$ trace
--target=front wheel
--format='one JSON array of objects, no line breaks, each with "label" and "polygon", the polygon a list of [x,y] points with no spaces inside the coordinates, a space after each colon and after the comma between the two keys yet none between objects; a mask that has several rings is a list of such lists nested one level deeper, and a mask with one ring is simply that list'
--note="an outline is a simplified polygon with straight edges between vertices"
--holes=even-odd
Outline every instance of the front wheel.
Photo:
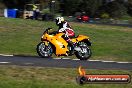
[{"label": "front wheel", "polygon": [[78,46],[78,48],[79,46],[81,50],[80,51],[76,51],[75,54],[78,59],[83,60],[87,60],[91,57],[92,53],[90,48],[86,43],[82,42],[80,42]]},{"label": "front wheel", "polygon": [[47,47],[44,42],[40,42],[37,46],[37,52],[40,57],[42,57],[47,58],[52,56],[53,52],[53,50],[50,43],[49,43]]}]

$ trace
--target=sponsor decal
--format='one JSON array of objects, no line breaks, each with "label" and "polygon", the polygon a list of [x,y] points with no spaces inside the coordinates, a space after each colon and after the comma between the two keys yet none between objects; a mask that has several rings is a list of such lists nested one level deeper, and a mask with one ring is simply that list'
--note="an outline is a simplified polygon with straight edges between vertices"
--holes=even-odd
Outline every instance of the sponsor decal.
[{"label": "sponsor decal", "polygon": [[79,84],[94,83],[106,83],[104,84],[109,83],[130,83],[131,79],[130,75],[126,74],[113,74],[115,75],[111,74],[86,74],[86,71],[83,69],[82,69],[81,65],[78,69],[79,73],[79,75],[76,79],[77,83]]}]

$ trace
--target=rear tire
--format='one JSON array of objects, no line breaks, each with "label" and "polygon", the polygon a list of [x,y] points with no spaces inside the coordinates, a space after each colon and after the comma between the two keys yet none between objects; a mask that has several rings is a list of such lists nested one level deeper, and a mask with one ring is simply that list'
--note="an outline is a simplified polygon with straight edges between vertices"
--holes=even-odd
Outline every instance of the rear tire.
[{"label": "rear tire", "polygon": [[81,43],[77,46],[81,48],[81,51],[76,51],[75,54],[78,59],[83,60],[87,60],[91,57],[92,53],[90,48],[86,43],[82,42],[79,42]]},{"label": "rear tire", "polygon": [[37,46],[37,52],[40,57],[47,58],[51,57],[53,53],[53,50],[51,44],[49,43],[47,47],[44,42],[40,42]]}]

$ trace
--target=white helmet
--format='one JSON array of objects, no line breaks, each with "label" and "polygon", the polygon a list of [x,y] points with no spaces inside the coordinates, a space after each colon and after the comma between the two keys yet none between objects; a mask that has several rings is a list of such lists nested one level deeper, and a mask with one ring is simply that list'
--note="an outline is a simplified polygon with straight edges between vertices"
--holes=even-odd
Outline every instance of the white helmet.
[{"label": "white helmet", "polygon": [[56,20],[56,24],[58,25],[63,22],[64,22],[64,18],[62,17],[57,17]]}]

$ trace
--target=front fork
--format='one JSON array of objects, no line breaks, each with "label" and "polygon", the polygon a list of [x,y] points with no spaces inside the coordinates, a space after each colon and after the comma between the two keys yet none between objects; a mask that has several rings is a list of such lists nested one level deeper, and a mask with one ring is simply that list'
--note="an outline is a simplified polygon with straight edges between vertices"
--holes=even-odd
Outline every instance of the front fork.
[{"label": "front fork", "polygon": [[74,50],[79,52],[86,53],[88,51],[86,49],[87,45],[83,44],[81,43],[83,42],[78,42],[80,43],[76,44],[76,46]]},{"label": "front fork", "polygon": [[79,51],[77,52],[81,51],[81,49],[78,43],[73,43],[73,45],[70,45],[71,49],[70,50],[70,54],[72,54],[73,56],[74,52],[75,51]]},{"label": "front fork", "polygon": [[43,41],[46,46],[50,45],[49,44],[49,42],[47,41]]},{"label": "front fork", "polygon": [[45,47],[48,47],[48,48],[45,48],[46,52],[47,50],[48,52],[49,48],[48,45],[49,47],[49,42],[47,41],[43,41],[45,45]]}]

